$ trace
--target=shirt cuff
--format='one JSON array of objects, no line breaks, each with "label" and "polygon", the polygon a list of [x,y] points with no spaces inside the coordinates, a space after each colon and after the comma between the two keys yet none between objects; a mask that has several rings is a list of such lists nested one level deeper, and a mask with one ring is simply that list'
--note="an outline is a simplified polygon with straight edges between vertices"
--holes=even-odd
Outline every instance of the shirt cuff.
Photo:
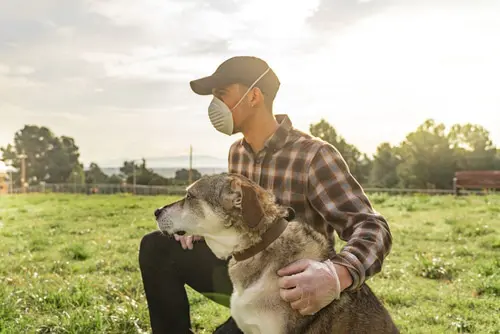
[{"label": "shirt cuff", "polygon": [[363,264],[359,261],[357,257],[345,250],[343,250],[330,259],[334,263],[346,267],[352,278],[352,285],[345,289],[350,291],[358,289],[365,281],[365,273]]}]

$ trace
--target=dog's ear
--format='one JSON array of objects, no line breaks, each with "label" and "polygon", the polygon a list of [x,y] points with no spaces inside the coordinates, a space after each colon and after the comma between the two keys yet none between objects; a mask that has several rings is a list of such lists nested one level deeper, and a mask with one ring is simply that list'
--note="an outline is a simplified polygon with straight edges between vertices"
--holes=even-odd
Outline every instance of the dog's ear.
[{"label": "dog's ear", "polygon": [[255,188],[247,185],[242,185],[242,214],[244,223],[251,228],[256,227],[263,218],[265,214],[263,209],[261,205]]},{"label": "dog's ear", "polygon": [[257,226],[264,216],[264,211],[261,205],[255,188],[245,184],[238,178],[231,178],[229,185],[230,192],[225,192],[222,196],[222,205],[226,210],[230,210],[236,208],[240,210],[242,214],[243,222],[252,229]]}]

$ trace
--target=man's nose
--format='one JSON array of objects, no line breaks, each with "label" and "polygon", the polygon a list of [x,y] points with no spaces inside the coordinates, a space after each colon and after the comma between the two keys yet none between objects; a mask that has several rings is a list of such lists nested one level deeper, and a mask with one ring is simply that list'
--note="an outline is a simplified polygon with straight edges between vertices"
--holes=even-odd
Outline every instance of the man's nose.
[{"label": "man's nose", "polygon": [[161,213],[162,209],[156,209],[154,212],[155,217],[158,218],[158,217]]}]

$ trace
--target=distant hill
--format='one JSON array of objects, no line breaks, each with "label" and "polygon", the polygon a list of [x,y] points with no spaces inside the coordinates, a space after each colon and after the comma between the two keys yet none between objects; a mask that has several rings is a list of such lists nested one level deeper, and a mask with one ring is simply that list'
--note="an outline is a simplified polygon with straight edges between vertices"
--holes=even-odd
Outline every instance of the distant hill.
[{"label": "distant hill", "polygon": [[[177,170],[184,168],[189,168],[189,155],[178,155],[180,156],[162,157],[145,157],[147,167],[162,176],[168,178],[174,177]],[[193,155],[192,167],[197,170],[203,175],[227,172],[227,158],[222,158],[205,155]],[[119,174],[119,170],[126,158],[118,160],[112,160],[100,163],[98,164],[106,175]],[[137,163],[140,163],[140,158],[136,158]]]},{"label": "distant hill", "polygon": [[[170,178],[175,177],[175,172],[178,170],[187,167],[166,167],[168,168],[162,167],[157,168],[151,167],[147,167],[152,169],[153,171],[166,178]],[[227,172],[227,167],[223,168],[213,167],[203,167],[199,168],[194,168],[197,170],[203,175],[217,174],[218,173]],[[101,167],[102,171],[107,175],[118,174],[120,173],[119,168],[121,167]]]},{"label": "distant hill", "polygon": [[[161,157],[145,157],[146,163],[148,168],[173,168],[177,169],[189,167],[189,155],[179,155],[181,156]],[[193,159],[192,163],[194,168],[199,170],[207,168],[221,168],[226,169],[228,163],[227,158],[222,158],[205,155],[193,155]],[[108,161],[100,163],[98,164],[104,168],[113,168],[116,166],[122,166],[124,161],[128,159],[124,159]],[[136,158],[136,160],[140,160],[142,158]]]}]

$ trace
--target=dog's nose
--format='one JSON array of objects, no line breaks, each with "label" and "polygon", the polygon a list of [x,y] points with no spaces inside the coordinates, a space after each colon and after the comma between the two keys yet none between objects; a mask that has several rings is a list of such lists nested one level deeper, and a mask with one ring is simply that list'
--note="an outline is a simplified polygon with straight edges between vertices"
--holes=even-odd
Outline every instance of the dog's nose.
[{"label": "dog's nose", "polygon": [[156,209],[154,212],[155,217],[158,218],[158,217],[161,213],[162,210],[160,209]]}]

